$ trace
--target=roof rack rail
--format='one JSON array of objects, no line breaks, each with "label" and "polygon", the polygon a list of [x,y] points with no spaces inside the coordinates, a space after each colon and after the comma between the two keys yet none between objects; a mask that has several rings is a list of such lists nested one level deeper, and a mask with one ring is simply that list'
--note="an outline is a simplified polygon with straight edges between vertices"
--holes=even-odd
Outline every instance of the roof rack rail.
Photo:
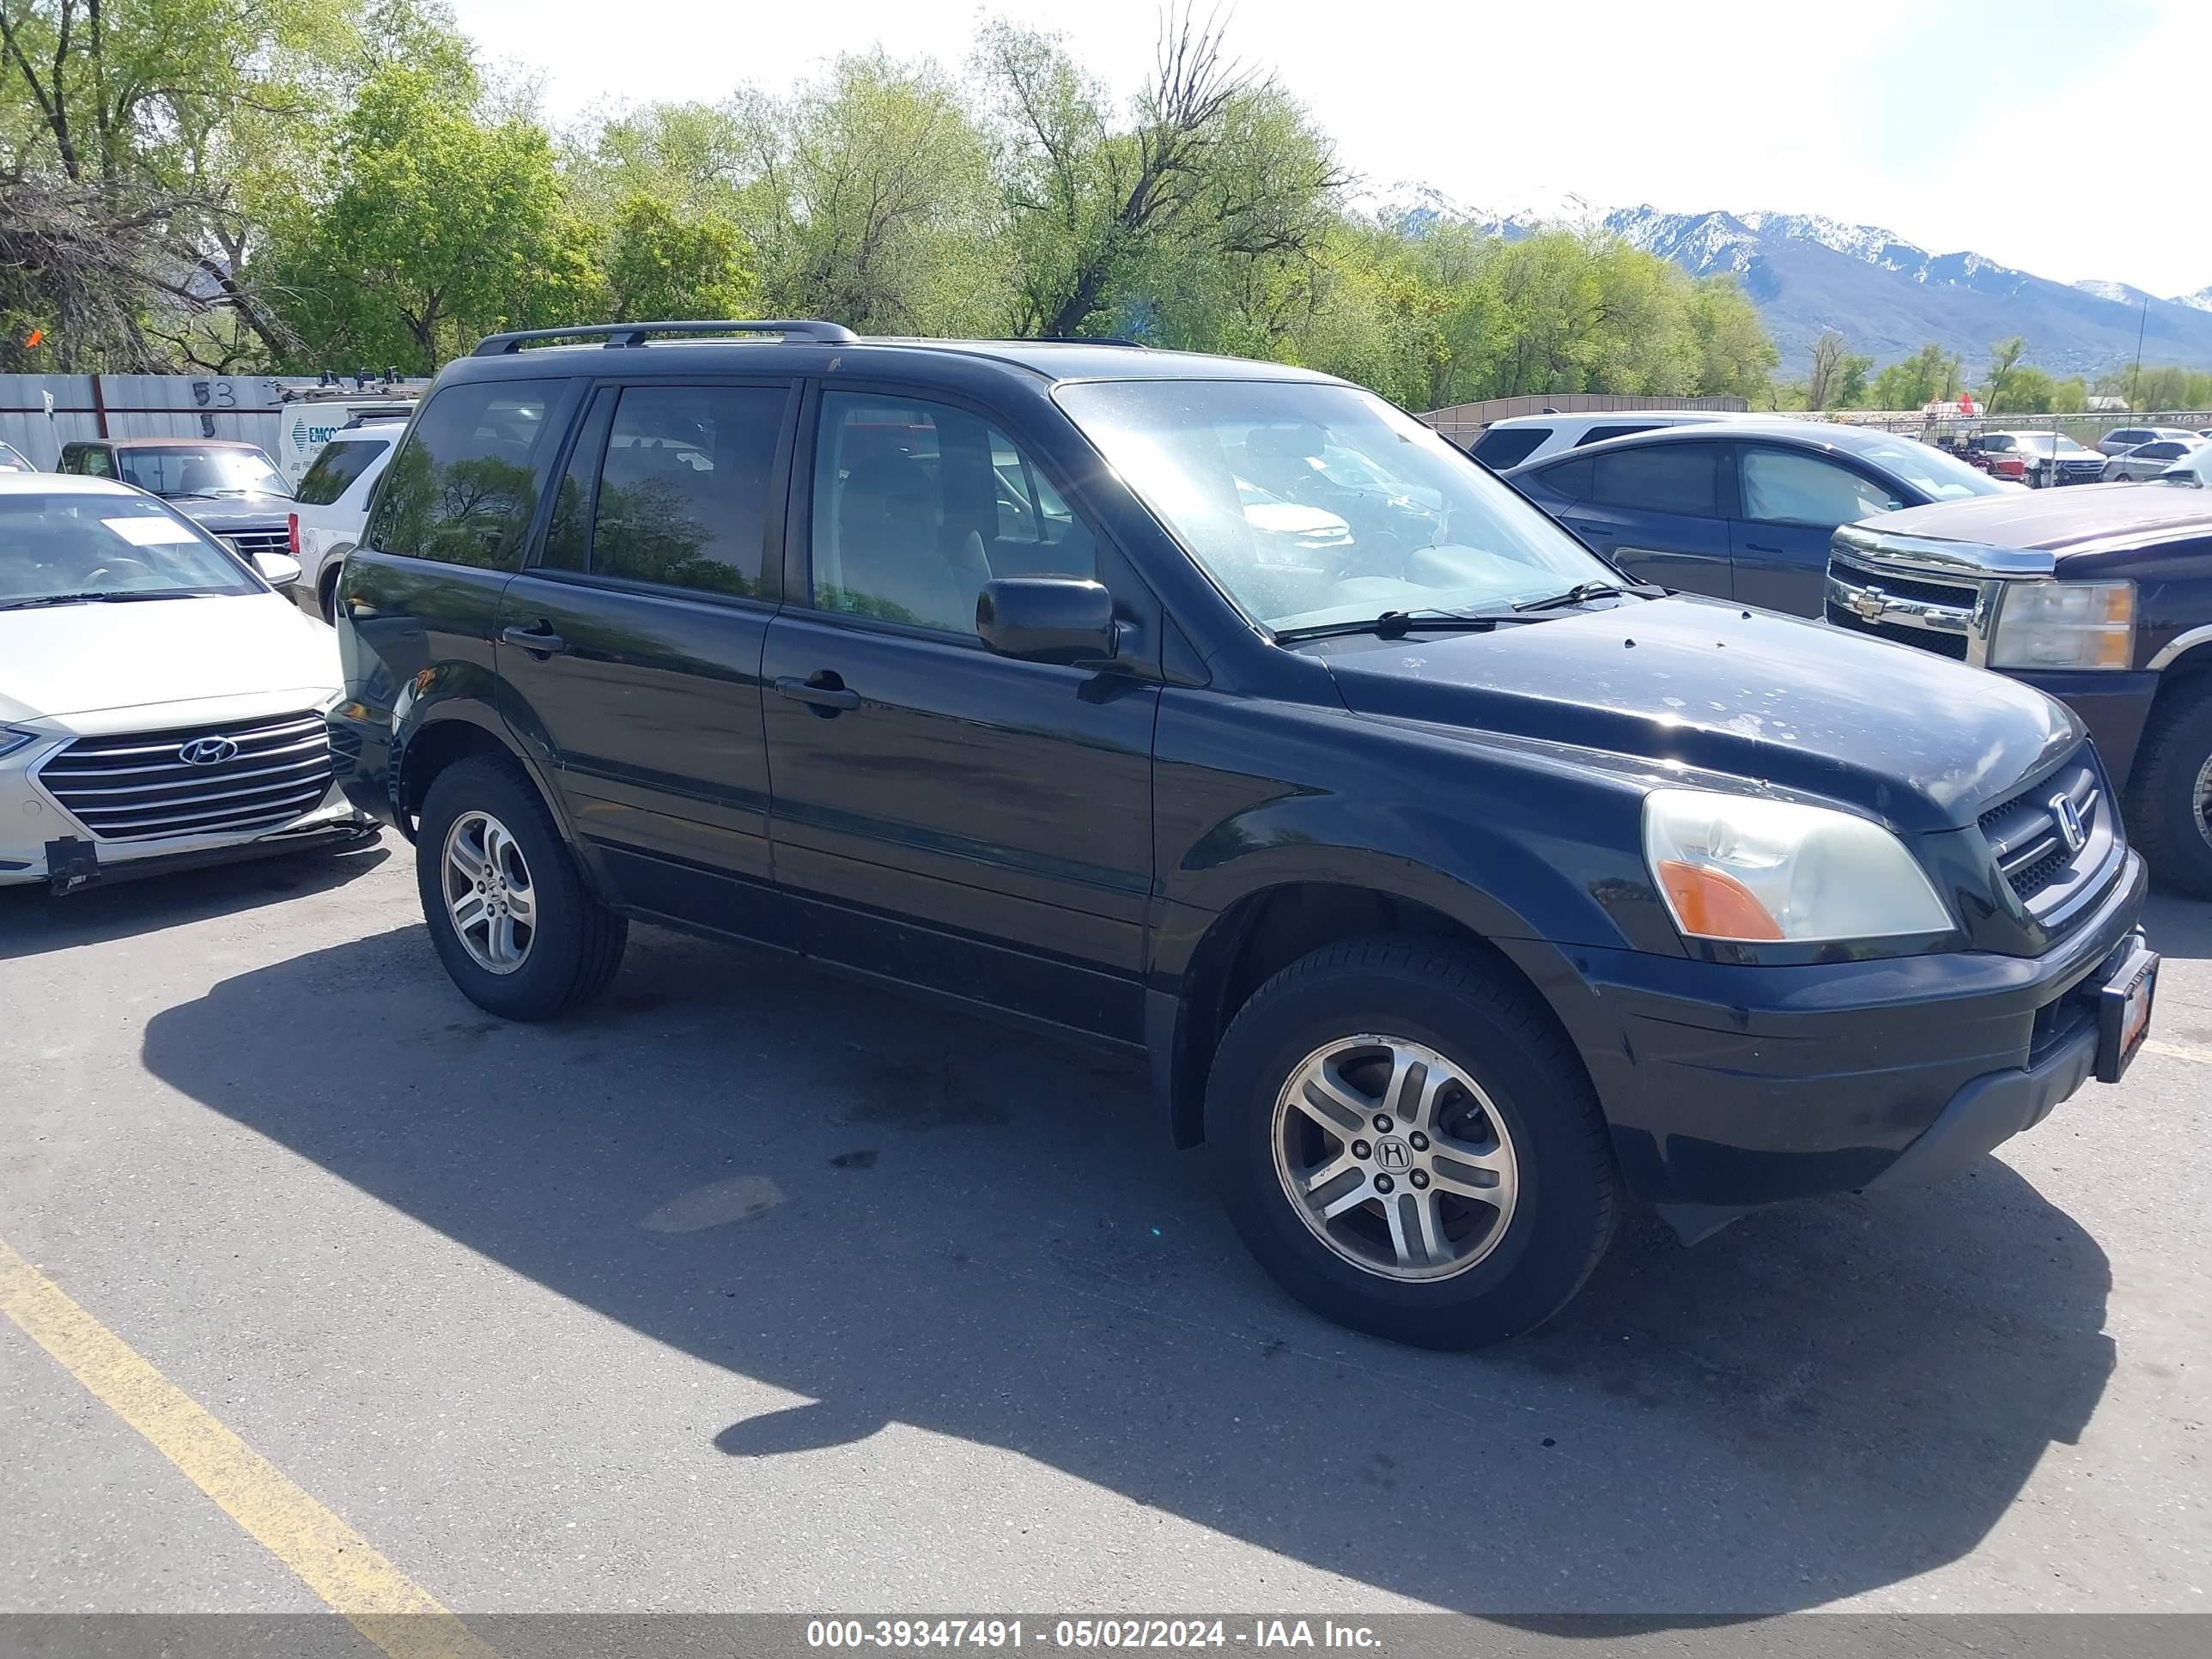
[{"label": "roof rack rail", "polygon": [[852,343],[860,337],[842,325],[817,320],[678,320],[641,323],[590,325],[493,334],[480,341],[471,355],[482,356],[514,354],[530,343],[601,338],[608,348],[641,346],[653,336],[721,335],[736,333],[766,334],[833,343]]},{"label": "roof rack rail", "polygon": [[1116,337],[1055,336],[1052,337],[1036,337],[1038,343],[1072,343],[1102,346],[1121,347],[1140,349],[1151,349],[1146,342],[1138,339]]}]

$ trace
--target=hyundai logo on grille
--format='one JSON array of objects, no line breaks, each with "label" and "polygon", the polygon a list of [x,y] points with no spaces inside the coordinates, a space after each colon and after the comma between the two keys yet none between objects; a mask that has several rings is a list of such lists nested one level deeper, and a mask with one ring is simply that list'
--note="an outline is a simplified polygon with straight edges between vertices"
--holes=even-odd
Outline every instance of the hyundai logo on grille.
[{"label": "hyundai logo on grille", "polygon": [[2086,844],[2086,830],[2079,811],[2069,794],[2061,793],[2050,801],[2050,808],[2069,854],[2078,854]]},{"label": "hyundai logo on grille", "polygon": [[218,736],[205,736],[186,742],[178,750],[179,758],[190,764],[204,766],[218,764],[234,758],[239,752],[238,744],[229,738]]}]

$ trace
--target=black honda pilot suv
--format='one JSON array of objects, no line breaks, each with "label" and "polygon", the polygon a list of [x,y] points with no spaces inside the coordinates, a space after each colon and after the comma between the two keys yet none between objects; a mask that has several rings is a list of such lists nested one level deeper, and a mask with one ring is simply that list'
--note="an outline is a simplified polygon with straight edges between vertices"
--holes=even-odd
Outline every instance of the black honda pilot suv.
[{"label": "black honda pilot suv", "polygon": [[345,696],[331,720],[346,790],[413,839],[429,931],[460,990],[501,1017],[556,1017],[609,983],[632,918],[738,939],[1146,1056],[1170,1139],[1207,1147],[1242,1237],[1291,1292],[1343,1322],[1413,1342],[1462,1346],[1525,1331],[1562,1306],[1592,1271],[1628,1199],[1652,1203],[1687,1238],[1778,1200],[1934,1180],[2036,1122],[2092,1076],[2115,1081],[2143,1037],[2156,967],[2136,927],[2145,878],[2082,723],[2041,692],[1920,651],[1724,602],[1636,586],[1431,430],[1358,387],[1296,368],[1109,343],[872,341],[823,322],[623,325],[492,337],[442,373],[395,454],[340,590]]}]

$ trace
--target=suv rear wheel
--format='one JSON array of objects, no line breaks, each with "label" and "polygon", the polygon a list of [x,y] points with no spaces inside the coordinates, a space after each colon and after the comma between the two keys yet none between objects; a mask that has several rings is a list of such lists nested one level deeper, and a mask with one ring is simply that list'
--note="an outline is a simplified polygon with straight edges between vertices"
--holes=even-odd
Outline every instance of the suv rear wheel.
[{"label": "suv rear wheel", "polygon": [[626,941],[625,920],[592,896],[552,817],[526,776],[510,760],[479,756],[462,759],[437,775],[425,798],[416,838],[418,891],[434,946],[450,975],[466,996],[489,1012],[512,1020],[550,1019],[599,994],[618,969]]},{"label": "suv rear wheel", "polygon": [[1237,1014],[1219,1047],[1209,1088],[1206,1128],[1225,1205],[1246,1245],[1284,1288],[1328,1318],[1392,1339],[1433,1347],[1471,1347],[1523,1333],[1551,1316],[1577,1291],[1602,1254],[1614,1225],[1615,1177],[1604,1123],[1587,1077],[1563,1033],[1508,974],[1466,949],[1409,936],[1327,946],[1279,973]]},{"label": "suv rear wheel", "polygon": [[2130,794],[2129,824],[2134,841],[2155,874],[2179,890],[2197,897],[2212,899],[2212,675],[2203,675],[2168,690],[2154,713],[2152,727],[2136,763]]}]

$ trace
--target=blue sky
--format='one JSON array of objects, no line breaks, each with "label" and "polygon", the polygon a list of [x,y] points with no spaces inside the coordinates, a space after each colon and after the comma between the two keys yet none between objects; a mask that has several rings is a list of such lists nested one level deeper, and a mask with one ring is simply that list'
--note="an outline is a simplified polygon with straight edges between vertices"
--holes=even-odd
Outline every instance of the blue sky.
[{"label": "blue sky", "polygon": [[[1474,206],[1546,206],[1571,193],[1602,207],[1649,202],[1671,210],[1772,208],[1877,224],[1940,252],[1965,248],[2062,280],[2107,277],[2170,295],[2212,284],[2212,216],[2206,215],[2197,120],[2212,81],[2212,4],[2202,0],[1243,0],[1230,23],[1236,51],[1281,77],[1338,140],[1345,161],[1379,187],[1422,182]],[[981,8],[969,0],[814,0],[804,9],[705,0],[653,0],[648,27],[611,27],[604,0],[454,0],[462,25],[488,54],[538,76],[550,113],[564,119],[613,101],[719,97],[743,81],[775,88],[812,72],[827,55],[876,45],[960,68]],[[1152,9],[1147,0],[1012,0],[988,9],[1064,33],[1080,58],[1112,86],[1133,89],[1150,65]],[[2142,163],[2170,145],[2173,166]],[[2176,169],[2200,182],[2177,189]]]}]

